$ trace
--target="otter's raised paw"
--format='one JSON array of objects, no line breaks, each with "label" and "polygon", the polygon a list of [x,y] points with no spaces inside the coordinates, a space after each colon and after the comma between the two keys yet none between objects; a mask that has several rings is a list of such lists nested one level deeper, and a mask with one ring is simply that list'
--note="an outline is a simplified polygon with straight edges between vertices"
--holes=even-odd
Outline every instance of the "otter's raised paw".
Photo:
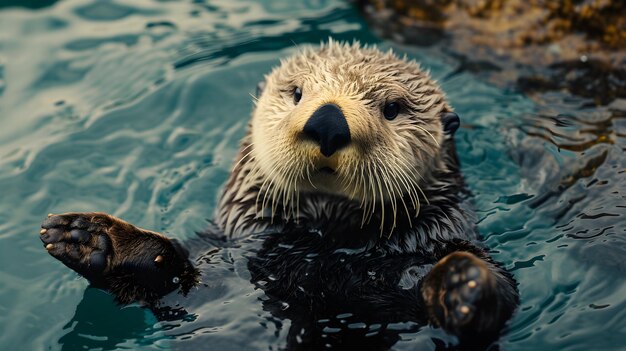
[{"label": "otter's raised paw", "polygon": [[90,280],[96,280],[103,274],[110,262],[113,250],[111,241],[106,231],[111,225],[112,220],[108,215],[97,213],[70,213],[59,215],[48,215],[41,225],[40,238],[48,252],[57,259],[73,270]]},{"label": "otter's raised paw", "polygon": [[50,215],[43,221],[40,236],[46,250],[54,257],[70,268],[83,276],[96,286],[108,290],[114,294],[119,301],[124,303],[139,300],[153,300],[180,286],[186,292],[195,282],[197,273],[187,260],[185,251],[175,245],[172,241],[160,234],[138,228],[122,220],[103,213],[68,213],[60,215]]},{"label": "otter's raised paw", "polygon": [[489,303],[489,299],[495,295],[495,280],[485,262],[471,253],[458,251],[448,255],[438,262],[425,279],[422,290],[425,301],[431,315],[437,324],[446,330],[458,335],[473,331],[479,331],[485,310],[484,305]]}]

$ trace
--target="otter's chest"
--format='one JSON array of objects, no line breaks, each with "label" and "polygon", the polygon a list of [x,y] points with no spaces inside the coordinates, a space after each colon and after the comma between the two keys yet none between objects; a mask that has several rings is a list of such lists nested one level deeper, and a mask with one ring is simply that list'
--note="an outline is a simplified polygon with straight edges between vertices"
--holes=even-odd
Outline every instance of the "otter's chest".
[{"label": "otter's chest", "polygon": [[411,254],[392,255],[386,250],[365,240],[348,240],[330,237],[315,231],[304,231],[295,228],[279,233],[267,235],[260,250],[247,262],[253,282],[263,288],[268,295],[285,300],[305,300],[310,304],[317,304],[329,306],[329,300],[336,304],[353,303],[356,296],[376,296],[374,292],[382,290],[386,291],[414,287],[434,262],[429,256]]}]

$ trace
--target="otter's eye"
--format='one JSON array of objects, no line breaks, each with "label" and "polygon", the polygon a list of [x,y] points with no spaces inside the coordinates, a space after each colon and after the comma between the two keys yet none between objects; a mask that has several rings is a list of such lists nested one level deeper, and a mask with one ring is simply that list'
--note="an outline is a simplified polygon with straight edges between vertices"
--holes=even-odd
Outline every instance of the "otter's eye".
[{"label": "otter's eye", "polygon": [[383,113],[385,118],[388,120],[392,120],[396,118],[400,111],[400,104],[396,102],[392,102],[387,104],[386,104],[383,109]]},{"label": "otter's eye", "polygon": [[294,95],[294,103],[297,104],[298,104],[302,97],[302,91],[299,87],[295,87],[293,95]]}]

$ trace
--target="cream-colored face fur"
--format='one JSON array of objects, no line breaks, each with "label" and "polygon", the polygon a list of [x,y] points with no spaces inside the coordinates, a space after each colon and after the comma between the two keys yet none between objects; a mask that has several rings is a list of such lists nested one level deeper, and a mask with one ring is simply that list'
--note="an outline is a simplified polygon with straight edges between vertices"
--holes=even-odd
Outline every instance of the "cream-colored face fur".
[{"label": "cream-colored face fur", "polygon": [[[355,199],[371,214],[384,202],[390,203],[394,210],[404,211],[411,206],[403,199],[408,199],[415,209],[419,209],[420,185],[440,159],[440,144],[443,140],[443,130],[439,114],[450,109],[441,90],[419,66],[416,62],[398,58],[391,51],[384,53],[375,48],[352,44],[342,44],[331,41],[317,49],[304,49],[298,54],[281,62],[266,78],[264,91],[257,101],[251,124],[252,143],[250,152],[264,181],[260,188],[266,202],[271,198],[294,206],[303,194],[314,192],[328,193]],[[328,158],[321,154],[319,145],[302,137],[304,124],[318,108],[327,103],[337,104],[343,112],[350,130],[351,142]],[[392,102],[400,103],[400,114],[394,120],[387,120],[383,113],[384,106]],[[294,98],[294,91],[298,86],[302,92],[302,98],[297,104]],[[336,171],[332,174],[319,171],[326,166]]]}]

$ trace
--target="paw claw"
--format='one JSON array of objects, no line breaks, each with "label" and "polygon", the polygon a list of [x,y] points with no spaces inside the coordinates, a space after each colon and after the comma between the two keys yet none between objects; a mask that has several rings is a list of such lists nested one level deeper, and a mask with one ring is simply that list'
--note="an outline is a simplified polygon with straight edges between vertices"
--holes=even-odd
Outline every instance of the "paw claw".
[{"label": "paw claw", "polygon": [[52,215],[43,220],[40,238],[48,252],[54,257],[70,268],[89,279],[98,277],[107,268],[109,256],[112,252],[110,240],[106,231],[99,225],[92,223],[97,214],[89,213],[69,213],[58,215]]},{"label": "paw claw", "polygon": [[[115,289],[115,293],[129,302],[134,299],[144,299],[155,294],[163,294],[172,290],[172,284],[178,284],[179,279],[177,274],[187,269],[187,263],[183,260],[175,260],[177,253],[175,247],[167,238],[135,227],[123,221],[102,213],[68,213],[60,215],[53,215],[43,220],[40,239],[49,254],[99,287],[109,289]],[[162,266],[167,262],[167,267]]]},{"label": "paw claw", "polygon": [[47,229],[45,232],[40,235],[40,240],[45,244],[50,244],[58,242],[62,240],[64,236],[64,232],[62,229],[56,228],[50,228],[52,229]]}]

